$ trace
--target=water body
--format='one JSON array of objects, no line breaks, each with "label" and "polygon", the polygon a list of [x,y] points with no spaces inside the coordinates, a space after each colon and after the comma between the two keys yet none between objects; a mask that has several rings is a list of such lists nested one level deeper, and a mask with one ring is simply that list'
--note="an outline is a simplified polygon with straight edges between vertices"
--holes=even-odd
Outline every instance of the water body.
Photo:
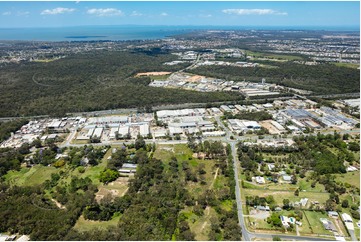
[{"label": "water body", "polygon": [[136,40],[157,39],[161,39],[172,36],[198,30],[278,30],[322,30],[345,31],[356,31],[360,28],[354,27],[309,27],[305,26],[301,27],[293,27],[281,26],[277,27],[261,26],[140,26],[138,25],[134,26],[128,25],[130,26],[90,26],[39,28],[0,28],[0,40],[17,40],[40,41],[79,41],[108,40]]}]

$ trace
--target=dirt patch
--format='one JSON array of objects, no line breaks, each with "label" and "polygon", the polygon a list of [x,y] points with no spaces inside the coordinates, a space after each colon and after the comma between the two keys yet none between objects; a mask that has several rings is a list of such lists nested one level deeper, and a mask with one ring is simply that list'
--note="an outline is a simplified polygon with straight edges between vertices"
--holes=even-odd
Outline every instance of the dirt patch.
[{"label": "dirt patch", "polygon": [[111,195],[113,199],[116,197],[121,197],[125,195],[128,189],[128,183],[129,177],[119,177],[118,179],[112,182],[111,182],[105,186],[100,186],[95,198],[97,202],[100,202],[101,199],[108,195]]},{"label": "dirt patch", "polygon": [[152,76],[163,75],[167,75],[172,73],[170,72],[147,72],[143,73],[140,73],[136,74],[136,77],[143,76]]},{"label": "dirt patch", "polygon": [[269,217],[270,216],[270,212],[266,211],[261,211],[254,209],[253,208],[250,212],[249,218],[250,217],[257,219],[263,220]]},{"label": "dirt patch", "polygon": [[59,209],[65,209],[67,208],[56,200],[52,198],[51,200],[54,202]]}]

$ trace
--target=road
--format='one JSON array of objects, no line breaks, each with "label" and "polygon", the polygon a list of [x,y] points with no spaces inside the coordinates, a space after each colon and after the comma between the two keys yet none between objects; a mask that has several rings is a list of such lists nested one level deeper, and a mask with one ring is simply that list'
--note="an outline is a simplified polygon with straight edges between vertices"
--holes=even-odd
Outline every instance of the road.
[{"label": "road", "polygon": [[243,214],[241,191],[239,184],[239,177],[238,173],[239,169],[239,163],[237,157],[236,143],[239,141],[230,139],[230,136],[233,135],[228,128],[227,129],[221,120],[219,116],[216,116],[215,118],[219,126],[223,128],[226,133],[226,135],[223,139],[231,145],[233,161],[234,172],[236,184],[235,190],[236,196],[237,212],[239,223],[242,233],[242,241],[250,241],[256,238],[259,239],[271,239],[275,236],[277,236],[284,240],[292,240],[315,241],[326,241],[333,240],[333,237],[327,238],[329,239],[317,237],[296,236],[292,235],[278,234],[256,233],[248,231],[246,225]]}]

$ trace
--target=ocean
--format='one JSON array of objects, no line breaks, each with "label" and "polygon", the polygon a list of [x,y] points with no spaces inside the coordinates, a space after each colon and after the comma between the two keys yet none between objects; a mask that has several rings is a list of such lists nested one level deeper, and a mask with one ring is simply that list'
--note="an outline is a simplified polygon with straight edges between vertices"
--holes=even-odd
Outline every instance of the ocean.
[{"label": "ocean", "polygon": [[172,36],[197,30],[230,30],[234,29],[249,30],[256,29],[271,30],[324,30],[347,31],[357,31],[359,28],[331,27],[291,27],[283,26],[279,27],[241,26],[147,26],[131,25],[127,26],[87,26],[67,27],[21,28],[0,28],[0,40],[11,40],[34,41],[83,41],[106,40],[136,40],[161,39]]}]

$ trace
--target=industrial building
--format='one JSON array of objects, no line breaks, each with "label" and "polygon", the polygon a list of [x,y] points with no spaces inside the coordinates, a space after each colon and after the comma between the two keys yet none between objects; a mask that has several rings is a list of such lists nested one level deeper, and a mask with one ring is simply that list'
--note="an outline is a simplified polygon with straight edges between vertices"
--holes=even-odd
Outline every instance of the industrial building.
[{"label": "industrial building", "polygon": [[232,130],[237,131],[242,131],[255,130],[259,130],[261,127],[259,123],[255,121],[242,120],[236,119],[229,119],[228,121]]},{"label": "industrial building", "polygon": [[97,128],[96,127],[92,136],[92,138],[96,137],[101,138],[103,132],[103,128],[101,127]]},{"label": "industrial building", "polygon": [[129,118],[127,117],[129,116],[107,116],[103,117],[93,117],[88,119],[88,124],[102,125],[113,124],[128,123]]}]

